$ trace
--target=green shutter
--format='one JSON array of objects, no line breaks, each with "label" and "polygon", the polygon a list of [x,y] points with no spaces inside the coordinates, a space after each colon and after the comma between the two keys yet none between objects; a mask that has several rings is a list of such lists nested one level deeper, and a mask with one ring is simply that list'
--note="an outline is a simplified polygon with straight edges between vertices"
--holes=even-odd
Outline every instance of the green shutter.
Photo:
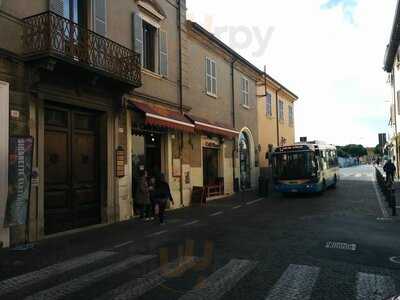
[{"label": "green shutter", "polygon": [[133,31],[132,29],[133,35],[133,40],[134,50],[138,53],[139,53],[141,57],[141,62],[143,66],[143,23],[142,19],[140,15],[136,13],[133,13]]},{"label": "green shutter", "polygon": [[168,73],[168,54],[167,37],[167,33],[164,31],[159,30],[159,72],[161,76],[167,77]]}]

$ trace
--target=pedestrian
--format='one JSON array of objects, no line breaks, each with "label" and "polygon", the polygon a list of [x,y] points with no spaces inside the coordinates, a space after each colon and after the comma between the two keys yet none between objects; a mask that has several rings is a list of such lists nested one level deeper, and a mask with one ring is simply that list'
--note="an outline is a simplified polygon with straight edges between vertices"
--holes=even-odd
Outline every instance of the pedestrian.
[{"label": "pedestrian", "polygon": [[396,168],[390,158],[384,166],[383,169],[386,174],[386,180],[387,184],[389,182],[393,183],[396,170]]},{"label": "pedestrian", "polygon": [[173,198],[171,194],[169,185],[166,181],[164,174],[161,174],[156,182],[156,186],[154,195],[155,201],[155,212],[158,213],[160,225],[164,225],[164,215],[165,211],[168,201],[171,201],[172,204],[174,204]]},{"label": "pedestrian", "polygon": [[156,202],[155,198],[156,186],[156,181],[155,177],[151,177],[149,183],[149,193],[151,206],[150,207],[150,219],[153,220],[154,220],[156,214],[155,212]]},{"label": "pedestrian", "polygon": [[147,172],[143,170],[139,172],[139,175],[137,187],[135,193],[135,201],[139,207],[140,213],[140,219],[145,219],[146,221],[150,220],[149,217],[149,208],[151,203],[150,200],[149,188],[147,180]]}]

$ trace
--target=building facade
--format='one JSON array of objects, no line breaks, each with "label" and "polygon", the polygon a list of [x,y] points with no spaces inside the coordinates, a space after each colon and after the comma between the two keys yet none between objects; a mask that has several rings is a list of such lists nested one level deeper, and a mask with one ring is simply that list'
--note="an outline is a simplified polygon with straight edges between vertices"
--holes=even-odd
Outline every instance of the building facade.
[{"label": "building facade", "polygon": [[399,157],[400,149],[400,139],[398,131],[398,127],[400,119],[400,53],[399,49],[400,39],[400,31],[399,27],[400,21],[400,2],[398,1],[395,13],[392,30],[390,36],[390,41],[387,46],[384,61],[384,71],[388,73],[388,79],[389,91],[391,99],[388,109],[389,115],[388,117],[389,121],[389,130],[388,143],[386,148],[390,158],[393,158],[397,168],[397,175],[399,178],[400,155]]},{"label": "building facade", "polygon": [[[258,112],[260,107],[259,90],[266,77],[270,78],[271,93],[280,86],[268,76],[197,24],[186,20],[186,1],[144,0],[56,0],[20,1],[2,0],[0,10],[0,48],[0,98],[1,102],[0,155],[0,194],[6,195],[7,185],[8,136],[32,136],[34,140],[33,169],[39,175],[30,192],[28,222],[26,226],[0,227],[0,238],[4,246],[24,242],[26,232],[30,242],[49,236],[130,219],[136,213],[135,194],[138,178],[144,170],[153,178],[164,173],[169,183],[177,208],[193,204],[192,190],[202,188],[205,201],[232,194],[240,189],[257,189],[263,145],[269,142],[269,131],[274,129],[262,130]],[[292,127],[283,122],[280,126],[280,137],[290,141],[294,135]],[[287,109],[294,100],[290,92],[280,91],[279,96]],[[0,217],[4,216],[7,199],[3,196],[0,200]]]},{"label": "building facade", "polygon": [[262,177],[270,178],[271,174],[271,166],[269,158],[269,154],[277,147],[287,145],[295,144],[295,125],[294,112],[295,102],[299,99],[296,95],[281,84],[265,73],[263,82],[258,85],[258,115],[260,150],[260,165]]}]

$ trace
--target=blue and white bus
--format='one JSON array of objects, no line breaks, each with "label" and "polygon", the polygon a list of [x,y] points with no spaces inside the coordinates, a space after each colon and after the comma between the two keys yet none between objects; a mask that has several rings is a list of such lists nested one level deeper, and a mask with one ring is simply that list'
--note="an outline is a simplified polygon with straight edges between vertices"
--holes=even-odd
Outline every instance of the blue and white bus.
[{"label": "blue and white bus", "polygon": [[275,190],[284,193],[310,193],[323,192],[329,187],[336,187],[339,180],[339,167],[336,147],[322,142],[314,142],[300,143],[288,146],[284,146],[276,148],[271,157],[272,162],[273,178]]}]

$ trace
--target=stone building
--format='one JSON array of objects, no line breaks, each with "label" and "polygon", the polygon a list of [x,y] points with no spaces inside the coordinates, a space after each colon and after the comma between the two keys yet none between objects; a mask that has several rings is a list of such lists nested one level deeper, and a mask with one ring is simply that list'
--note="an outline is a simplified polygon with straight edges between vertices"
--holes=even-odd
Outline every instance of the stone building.
[{"label": "stone building", "polygon": [[[260,106],[259,89],[267,75],[197,24],[186,20],[186,4],[184,0],[91,0],[2,0],[0,8],[0,140],[0,239],[3,245],[16,244],[24,241],[26,231],[30,242],[50,236],[100,226],[132,218],[135,213],[135,183],[141,171],[146,170],[151,177],[164,173],[170,185],[177,208],[192,204],[192,190],[197,187],[203,187],[207,201],[232,194],[238,189],[256,189],[260,172],[260,156],[267,141],[259,137],[267,132],[261,130],[257,112]],[[8,136],[32,136],[34,140],[33,168],[37,171],[39,180],[32,187],[30,195],[28,225],[2,227],[7,198]],[[279,94],[288,103],[293,103],[293,94],[286,90]],[[290,140],[292,132],[289,125],[287,134],[283,128],[280,134]],[[270,79],[271,90],[281,86]]]}]

